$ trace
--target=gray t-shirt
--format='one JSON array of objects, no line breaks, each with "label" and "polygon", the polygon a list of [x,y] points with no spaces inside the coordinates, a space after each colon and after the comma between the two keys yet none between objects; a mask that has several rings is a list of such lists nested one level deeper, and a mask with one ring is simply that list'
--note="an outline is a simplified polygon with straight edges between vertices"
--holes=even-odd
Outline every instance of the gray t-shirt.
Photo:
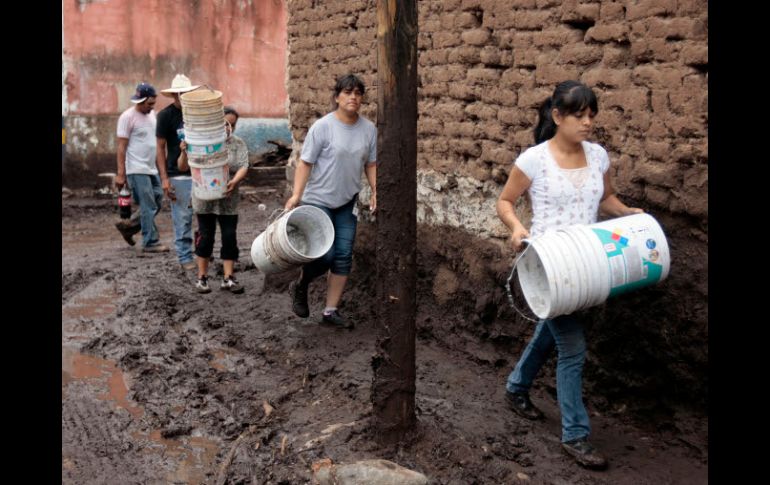
[{"label": "gray t-shirt", "polygon": [[304,141],[300,157],[304,161],[313,165],[312,170],[302,197],[302,203],[315,204],[334,209],[348,203],[361,189],[361,177],[365,164],[376,162],[376,150],[377,140],[376,127],[372,122],[360,115],[355,124],[349,125],[341,121],[331,112],[315,122],[310,128]]}]

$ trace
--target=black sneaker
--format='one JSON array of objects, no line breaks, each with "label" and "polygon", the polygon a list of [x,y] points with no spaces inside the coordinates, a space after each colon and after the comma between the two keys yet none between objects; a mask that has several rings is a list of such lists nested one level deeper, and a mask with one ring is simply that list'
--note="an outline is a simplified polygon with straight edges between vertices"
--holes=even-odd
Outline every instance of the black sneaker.
[{"label": "black sneaker", "polygon": [[116,221],[115,226],[119,231],[124,240],[131,246],[135,246],[135,242],[133,236],[141,231],[141,226],[137,224],[133,225],[127,221],[121,220],[117,222]]},{"label": "black sneaker", "polygon": [[513,393],[506,390],[506,397],[509,403],[510,408],[523,417],[532,420],[538,420],[543,418],[543,413],[533,405],[529,397],[528,393],[518,392]]},{"label": "black sneaker", "polygon": [[208,284],[208,280],[207,276],[203,276],[199,278],[198,277],[196,284],[196,291],[199,293],[207,293],[211,292],[211,288]]},{"label": "black sneaker", "polygon": [[577,439],[562,443],[562,447],[566,453],[573,457],[578,464],[586,468],[599,469],[603,469],[607,467],[607,461],[587,440],[585,436]]},{"label": "black sneaker", "polygon": [[224,278],[220,286],[220,290],[227,290],[233,293],[239,294],[244,292],[244,287],[238,283],[233,274],[229,278]]},{"label": "black sneaker", "polygon": [[335,309],[328,314],[325,312],[323,313],[321,323],[328,324],[344,328],[353,328],[353,323],[345,318]]},{"label": "black sneaker", "polygon": [[300,317],[305,318],[309,316],[309,310],[307,298],[308,287],[300,284],[296,280],[290,284],[289,290],[292,296],[292,309],[295,314]]}]

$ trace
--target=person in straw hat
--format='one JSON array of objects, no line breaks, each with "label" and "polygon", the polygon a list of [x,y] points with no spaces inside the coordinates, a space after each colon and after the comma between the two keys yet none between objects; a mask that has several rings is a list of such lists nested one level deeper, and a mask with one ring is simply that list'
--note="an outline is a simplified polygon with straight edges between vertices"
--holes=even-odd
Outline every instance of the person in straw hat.
[{"label": "person in straw hat", "polygon": [[156,141],[157,147],[157,164],[163,191],[171,201],[175,248],[178,260],[183,269],[190,270],[196,267],[193,256],[193,237],[192,233],[193,215],[191,204],[192,178],[189,168],[185,170],[180,170],[178,163],[180,155],[180,143],[184,138],[184,124],[180,98],[180,94],[197,89],[199,85],[192,85],[190,79],[183,74],[177,74],[174,78],[170,88],[160,90],[164,96],[173,98],[173,103],[159,112],[157,116]]}]

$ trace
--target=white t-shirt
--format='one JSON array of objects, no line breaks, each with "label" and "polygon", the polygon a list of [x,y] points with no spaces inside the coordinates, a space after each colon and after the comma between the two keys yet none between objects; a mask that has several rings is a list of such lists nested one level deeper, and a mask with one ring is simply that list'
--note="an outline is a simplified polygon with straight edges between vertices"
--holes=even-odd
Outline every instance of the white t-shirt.
[{"label": "white t-shirt", "polygon": [[604,192],[603,175],[609,168],[610,162],[606,150],[598,144],[583,141],[582,145],[586,156],[587,166],[579,169],[564,169],[559,166],[548,148],[547,141],[525,150],[516,160],[515,164],[532,182],[528,191],[531,198],[533,214],[530,236],[534,237],[550,229],[555,229],[577,224],[591,224],[597,221],[598,207]]},{"label": "white t-shirt", "polygon": [[121,138],[128,138],[128,143],[126,153],[126,174],[136,174],[157,175],[156,156],[156,118],[154,110],[145,115],[132,107],[120,114],[117,126],[117,136]]}]

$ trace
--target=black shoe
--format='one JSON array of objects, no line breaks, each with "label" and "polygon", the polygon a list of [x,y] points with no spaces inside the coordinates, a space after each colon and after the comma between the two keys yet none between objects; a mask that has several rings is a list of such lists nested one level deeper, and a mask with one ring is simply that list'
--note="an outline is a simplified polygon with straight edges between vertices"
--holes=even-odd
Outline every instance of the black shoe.
[{"label": "black shoe", "polygon": [[329,314],[323,313],[321,323],[333,325],[338,327],[347,328],[353,328],[353,323],[344,318],[336,309],[330,312]]},{"label": "black shoe", "polygon": [[131,246],[135,246],[135,242],[133,238],[133,235],[141,231],[141,225],[132,225],[130,222],[121,220],[121,221],[116,222],[115,226],[119,231],[124,240]]},{"label": "black shoe", "polygon": [[565,452],[574,458],[577,463],[583,467],[595,469],[603,469],[607,467],[607,460],[600,454],[596,450],[587,440],[585,436],[571,441],[562,443],[562,446]]},{"label": "black shoe", "polygon": [[533,405],[527,393],[519,392],[512,393],[512,392],[506,390],[506,397],[509,403],[510,408],[523,417],[532,420],[538,420],[543,418],[543,413]]},{"label": "black shoe", "polygon": [[292,296],[292,309],[295,314],[300,317],[305,318],[309,316],[309,311],[307,297],[308,288],[295,281],[291,283],[289,289]]}]

